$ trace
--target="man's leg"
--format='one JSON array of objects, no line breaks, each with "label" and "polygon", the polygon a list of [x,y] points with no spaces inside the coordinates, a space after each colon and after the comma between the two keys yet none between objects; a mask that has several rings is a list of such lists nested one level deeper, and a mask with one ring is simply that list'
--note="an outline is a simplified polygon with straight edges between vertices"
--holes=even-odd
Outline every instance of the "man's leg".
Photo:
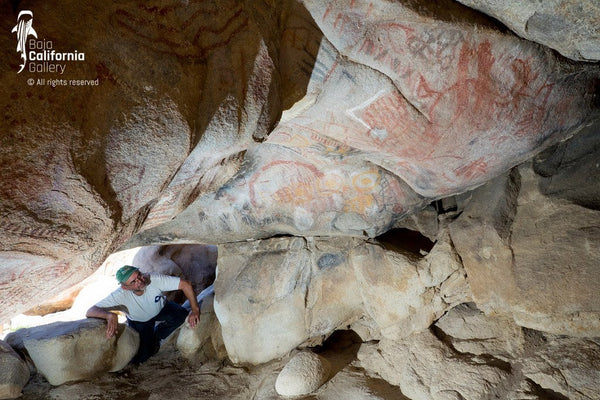
[{"label": "man's leg", "polygon": [[158,342],[154,332],[155,319],[151,319],[150,321],[142,322],[127,319],[128,325],[139,333],[140,343],[137,353],[131,361],[131,363],[138,364],[144,362],[154,354],[155,354],[158,349]]},{"label": "man's leg", "polygon": [[184,322],[189,312],[184,308],[178,304],[171,301],[166,301],[165,305],[159,314],[154,319],[160,323],[156,327],[156,336],[159,344],[161,340],[166,338]]}]

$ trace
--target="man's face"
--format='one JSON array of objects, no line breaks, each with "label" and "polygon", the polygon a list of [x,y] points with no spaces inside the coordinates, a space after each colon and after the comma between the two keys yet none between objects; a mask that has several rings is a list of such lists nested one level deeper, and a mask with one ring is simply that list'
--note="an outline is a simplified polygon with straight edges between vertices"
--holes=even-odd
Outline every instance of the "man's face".
[{"label": "man's face", "polygon": [[136,291],[143,290],[147,286],[148,282],[146,277],[138,271],[135,271],[123,284],[122,282],[122,287],[127,290],[131,290]]}]

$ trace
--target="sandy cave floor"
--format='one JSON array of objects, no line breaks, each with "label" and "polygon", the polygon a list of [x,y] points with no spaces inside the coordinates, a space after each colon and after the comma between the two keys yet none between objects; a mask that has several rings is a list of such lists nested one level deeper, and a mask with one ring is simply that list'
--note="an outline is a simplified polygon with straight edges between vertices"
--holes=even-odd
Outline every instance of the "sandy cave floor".
[{"label": "sandy cave floor", "polygon": [[[106,400],[110,399],[131,400],[190,399],[221,400],[273,400],[286,398],[277,394],[275,390],[275,382],[280,371],[292,355],[257,367],[247,368],[232,365],[228,360],[220,361],[211,361],[198,365],[182,357],[173,345],[167,344],[162,347],[158,354],[140,366],[129,366],[119,372],[103,374],[91,380],[64,384],[56,387],[52,386],[40,374],[34,374],[23,390],[23,400],[70,400],[74,399],[91,400]],[[356,356],[360,343],[352,333],[336,333],[321,347],[315,350],[332,364],[332,373],[329,381],[313,394],[294,398],[294,400],[401,400],[406,399],[398,388],[377,377],[371,377],[361,368]]]}]

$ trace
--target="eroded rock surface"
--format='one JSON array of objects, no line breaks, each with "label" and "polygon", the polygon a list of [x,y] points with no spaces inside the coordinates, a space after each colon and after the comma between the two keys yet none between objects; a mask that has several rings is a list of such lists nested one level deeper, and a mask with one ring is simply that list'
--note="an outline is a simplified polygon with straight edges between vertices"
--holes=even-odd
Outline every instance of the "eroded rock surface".
[{"label": "eroded rock surface", "polygon": [[557,0],[538,2],[527,1],[483,0],[458,0],[464,4],[479,10],[500,20],[516,33],[523,37],[550,47],[558,51],[563,55],[575,60],[590,61],[600,61],[600,30],[598,22],[600,11],[600,5],[595,0]]},{"label": "eroded rock surface", "polygon": [[[122,246],[151,245],[136,260],[150,270],[186,275],[212,265],[197,262],[199,244],[217,244],[220,252],[214,314],[207,308],[203,322],[216,325],[214,332],[181,330],[187,358],[224,357],[219,329],[231,361],[257,364],[288,354],[293,348],[318,345],[336,329],[353,328],[366,343],[360,352],[362,367],[401,388],[410,399],[480,398],[481,393],[512,398],[596,398],[599,323],[598,216],[600,205],[598,126],[586,127],[598,119],[600,70],[598,59],[598,6],[592,1],[507,2],[464,0],[508,26],[453,1],[312,1],[135,1],[104,4],[71,1],[18,2],[0,18],[3,32],[13,32],[19,7],[31,7],[38,39],[52,40],[56,49],[85,51],[85,62],[69,64],[63,79],[98,78],[99,86],[74,88],[26,83],[38,73],[17,73],[21,59],[11,34],[0,38],[6,57],[0,65],[0,103],[6,116],[0,121],[0,289],[0,320],[7,319],[89,276],[111,252]],[[436,244],[416,252],[381,239],[383,234],[396,235],[398,226],[418,229]],[[353,388],[368,397],[370,391],[345,382],[367,382],[363,376],[347,369],[322,390],[335,399],[340,387]],[[398,388],[383,390],[399,399]],[[206,286],[203,272],[195,289]],[[210,250],[200,257],[205,260],[215,256]],[[250,397],[248,388],[235,395]]]},{"label": "eroded rock surface", "polygon": [[600,397],[600,389],[597,384],[600,379],[600,340],[579,339],[549,335],[542,338],[543,342],[538,344],[537,351],[526,358],[523,364],[523,374],[541,386],[553,392],[558,393],[570,399],[594,399]]},{"label": "eroded rock surface", "polygon": [[598,375],[598,354],[600,346],[597,340],[562,337],[521,328],[502,317],[487,316],[471,304],[465,304],[451,311],[435,324],[432,331],[425,331],[399,341],[382,340],[378,343],[362,344],[358,354],[361,366],[400,387],[404,395],[411,399],[478,399],[493,395],[499,398],[520,399],[544,399],[565,397],[571,399],[595,399],[598,395],[597,384],[593,383]]},{"label": "eroded rock surface", "polygon": [[359,352],[358,356],[364,366],[370,370],[376,372],[388,382],[400,386],[402,393],[411,399],[419,400],[424,399],[480,399],[482,394],[496,391],[509,378],[509,373],[504,369],[488,364],[485,357],[470,356],[459,357],[456,352],[442,343],[431,332],[427,331],[410,337],[402,341],[394,341],[384,340],[376,345],[365,345]]},{"label": "eroded rock surface", "polygon": [[499,312],[510,315],[522,326],[552,333],[594,337],[600,335],[600,298],[592,295],[600,283],[598,230],[600,214],[596,198],[599,169],[598,136],[595,128],[567,143],[562,144],[543,154],[533,163],[524,164],[510,173],[473,192],[471,201],[460,217],[449,225],[452,239],[464,263],[475,302],[485,311],[491,313]]}]

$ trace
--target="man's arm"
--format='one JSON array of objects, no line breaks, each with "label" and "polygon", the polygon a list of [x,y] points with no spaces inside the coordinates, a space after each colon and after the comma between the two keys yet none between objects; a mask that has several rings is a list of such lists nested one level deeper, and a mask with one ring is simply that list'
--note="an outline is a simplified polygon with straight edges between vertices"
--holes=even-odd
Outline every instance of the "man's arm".
[{"label": "man's arm", "polygon": [[182,279],[181,278],[178,289],[183,291],[183,292],[190,303],[191,311],[188,317],[188,321],[191,327],[195,329],[195,327],[199,321],[199,313],[200,315],[199,307],[195,293],[192,286],[190,282]]},{"label": "man's arm", "polygon": [[118,320],[117,315],[111,312],[94,305],[86,311],[86,317],[91,318],[99,318],[107,320],[107,327],[106,334],[107,338],[111,338],[117,332]]}]

